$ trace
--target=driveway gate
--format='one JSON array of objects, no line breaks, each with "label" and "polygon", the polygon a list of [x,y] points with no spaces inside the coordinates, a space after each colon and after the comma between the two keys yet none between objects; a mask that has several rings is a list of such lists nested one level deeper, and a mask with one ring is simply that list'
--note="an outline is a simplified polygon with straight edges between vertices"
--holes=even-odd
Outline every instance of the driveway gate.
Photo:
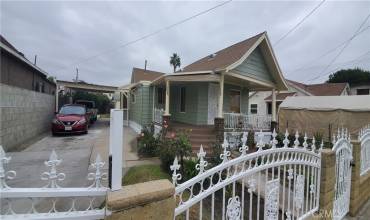
[{"label": "driveway gate", "polygon": [[336,179],[335,188],[335,194],[333,210],[333,215],[334,219],[341,219],[348,213],[349,209],[350,200],[351,178],[351,172],[352,150],[352,146],[350,142],[350,136],[347,129],[343,129],[338,129],[337,137],[333,136],[333,146],[332,150],[335,152],[336,156],[335,174]]},{"label": "driveway gate", "polygon": [[[50,168],[50,172],[43,172],[40,179],[46,181],[45,186],[40,188],[12,188],[6,183],[6,179],[12,179],[16,177],[16,171],[6,171],[5,164],[9,162],[11,158],[6,156],[1,144],[0,147],[0,195],[1,199],[0,204],[0,219],[102,219],[108,214],[106,208],[99,203],[96,203],[97,198],[102,198],[103,203],[108,189],[101,184],[102,180],[107,178],[107,174],[100,171],[104,165],[98,153],[95,163],[90,164],[96,171],[88,174],[87,178],[93,182],[90,186],[83,188],[68,188],[60,187],[59,183],[65,179],[66,175],[57,171],[57,166],[63,161],[58,158],[56,152],[53,150],[48,161],[45,161],[45,165]],[[15,203],[21,199],[23,210],[26,205],[29,211],[18,212]],[[70,206],[63,210],[58,210],[57,205],[62,201],[63,205],[67,202]],[[41,207],[37,208],[37,205],[42,201]],[[82,199],[87,197],[87,201]],[[84,206],[83,210],[80,206]],[[28,202],[23,200],[30,200]]]},{"label": "driveway gate", "polygon": [[223,152],[220,156],[222,163],[208,170],[204,168],[209,164],[205,160],[205,153],[201,147],[198,154],[199,162],[195,168],[200,171],[197,176],[179,185],[176,183],[182,178],[178,171],[180,166],[176,157],[171,167],[173,183],[177,185],[175,191],[176,204],[175,215],[177,219],[229,219],[299,219],[307,217],[318,210],[319,200],[319,189],[321,165],[321,148],[316,147],[315,139],[309,142],[306,135],[302,144],[298,141],[299,136],[297,131],[293,147],[289,146],[288,133],[286,132],[282,147],[277,147],[276,133],[274,130],[270,146],[263,142],[263,132],[258,133],[257,152],[247,154],[248,146],[246,146],[247,138],[246,132],[243,136],[240,151],[241,155],[233,159],[229,159],[231,154],[228,150],[228,142],[224,139]]}]

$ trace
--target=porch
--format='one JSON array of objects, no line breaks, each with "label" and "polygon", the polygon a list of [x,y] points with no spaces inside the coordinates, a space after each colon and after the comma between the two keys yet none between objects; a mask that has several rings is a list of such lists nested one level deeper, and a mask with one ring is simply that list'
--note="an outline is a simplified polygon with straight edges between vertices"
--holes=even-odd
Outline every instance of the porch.
[{"label": "porch", "polygon": [[[216,126],[215,119],[223,119],[223,127],[225,131],[267,130],[271,130],[271,124],[276,121],[276,94],[273,85],[255,80],[246,78],[237,74],[231,75],[231,73],[227,74],[220,73],[216,74],[188,74],[184,73],[184,75],[174,74],[163,79],[153,83],[154,87],[153,102],[153,122],[158,125],[162,125],[163,120],[163,116],[170,117],[171,122],[193,125],[207,125]],[[249,93],[252,91],[271,91],[272,97],[272,115],[261,115],[253,114],[249,105]]]}]

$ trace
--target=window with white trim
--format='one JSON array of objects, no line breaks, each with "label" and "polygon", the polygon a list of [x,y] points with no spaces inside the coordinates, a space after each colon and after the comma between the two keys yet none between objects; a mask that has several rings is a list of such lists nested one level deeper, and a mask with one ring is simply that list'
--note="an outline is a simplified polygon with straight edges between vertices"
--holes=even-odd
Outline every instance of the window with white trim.
[{"label": "window with white trim", "polygon": [[185,112],[186,98],[186,87],[181,87],[180,90],[180,112]]},{"label": "window with white trim", "polygon": [[258,112],[257,107],[258,109],[258,105],[256,104],[251,104],[250,107],[250,113],[253,114],[257,114]]}]

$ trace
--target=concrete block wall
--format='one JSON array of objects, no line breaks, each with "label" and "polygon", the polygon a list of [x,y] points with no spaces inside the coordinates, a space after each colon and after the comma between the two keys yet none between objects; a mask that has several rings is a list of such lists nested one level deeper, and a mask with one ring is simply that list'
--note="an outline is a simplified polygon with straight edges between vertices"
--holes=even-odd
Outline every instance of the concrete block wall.
[{"label": "concrete block wall", "polygon": [[350,204],[350,208],[349,212],[350,216],[356,216],[365,203],[370,199],[370,173],[369,171],[361,176],[360,174],[361,146],[360,142],[356,141],[354,141],[353,143],[352,141],[353,151],[353,156],[354,166],[352,167],[351,182],[351,191]]},{"label": "concrete block wall", "polygon": [[0,84],[0,143],[7,152],[15,149],[25,142],[45,132],[50,131],[51,121],[53,117],[55,109],[55,99],[54,95],[47,94],[24,89],[4,84]]}]

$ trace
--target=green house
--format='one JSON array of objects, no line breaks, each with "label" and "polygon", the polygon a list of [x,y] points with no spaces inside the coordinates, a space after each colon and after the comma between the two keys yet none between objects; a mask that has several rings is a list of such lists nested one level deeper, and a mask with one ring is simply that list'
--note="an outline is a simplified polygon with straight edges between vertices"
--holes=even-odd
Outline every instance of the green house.
[{"label": "green house", "polygon": [[[281,71],[266,32],[257,35],[223,49],[194,62],[187,66],[180,72],[171,73],[167,74],[143,69],[133,68],[131,84],[120,87],[121,94],[120,107],[125,110],[125,123],[138,132],[145,126],[155,122],[157,129],[161,129],[163,122],[172,130],[186,128],[192,129],[191,140],[194,145],[199,144],[210,145],[210,140],[221,139],[217,134],[221,134],[225,131],[240,131],[253,129],[270,130],[276,126],[276,93],[287,89],[287,85]],[[272,113],[270,117],[249,114],[249,93],[255,91],[272,91]]]}]

